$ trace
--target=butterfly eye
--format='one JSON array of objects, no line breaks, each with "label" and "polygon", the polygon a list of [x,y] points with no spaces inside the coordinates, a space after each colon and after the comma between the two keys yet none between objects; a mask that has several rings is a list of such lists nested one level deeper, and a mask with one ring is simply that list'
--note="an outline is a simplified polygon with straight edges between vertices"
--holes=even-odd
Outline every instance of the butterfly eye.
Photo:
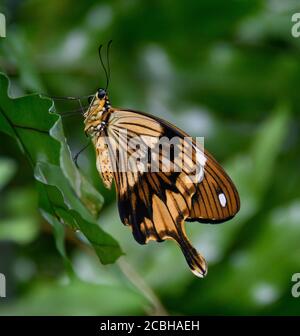
[{"label": "butterfly eye", "polygon": [[106,91],[103,89],[98,89],[97,94],[97,95],[99,99],[103,99],[106,95]]}]

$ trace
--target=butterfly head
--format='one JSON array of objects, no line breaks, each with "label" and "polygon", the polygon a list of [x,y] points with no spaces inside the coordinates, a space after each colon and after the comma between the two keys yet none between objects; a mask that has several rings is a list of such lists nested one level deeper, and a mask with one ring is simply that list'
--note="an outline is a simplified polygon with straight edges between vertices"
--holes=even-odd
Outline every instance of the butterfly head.
[{"label": "butterfly head", "polygon": [[96,93],[96,95],[97,99],[102,100],[103,100],[108,97],[107,96],[106,90],[105,90],[101,88],[99,88]]},{"label": "butterfly head", "polygon": [[85,119],[84,121],[85,125],[85,130],[88,134],[93,135],[98,132],[99,132],[99,126],[101,123],[101,121],[103,114],[111,108],[108,96],[106,90],[102,88],[99,88],[96,93],[92,96],[90,97],[89,102],[90,103],[89,107],[85,113],[84,115]]}]

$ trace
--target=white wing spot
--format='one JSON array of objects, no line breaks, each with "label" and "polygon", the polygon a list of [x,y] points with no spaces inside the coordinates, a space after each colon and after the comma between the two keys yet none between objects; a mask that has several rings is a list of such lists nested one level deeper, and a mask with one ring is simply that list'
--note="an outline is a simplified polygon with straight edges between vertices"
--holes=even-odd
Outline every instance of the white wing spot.
[{"label": "white wing spot", "polygon": [[222,193],[221,192],[218,196],[220,203],[222,207],[225,207],[227,202],[226,199],[225,195]]}]

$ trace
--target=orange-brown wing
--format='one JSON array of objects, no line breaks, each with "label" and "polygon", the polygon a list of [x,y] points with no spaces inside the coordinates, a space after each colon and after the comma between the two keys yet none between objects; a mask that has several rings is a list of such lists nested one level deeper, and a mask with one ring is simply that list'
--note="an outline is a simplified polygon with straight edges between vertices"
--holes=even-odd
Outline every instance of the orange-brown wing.
[{"label": "orange-brown wing", "polygon": [[[215,209],[210,213],[203,210],[202,202],[207,206],[215,207],[211,197],[215,197],[214,193],[224,192],[225,197],[232,196],[228,191],[224,191],[223,184],[216,180],[216,176],[211,180],[211,162],[215,162],[207,153],[199,152],[202,156],[199,165],[202,170],[202,174],[196,182],[191,174],[192,167],[195,163],[195,154],[189,154],[188,164],[178,172],[175,168],[180,159],[180,154],[168,158],[162,153],[156,153],[159,170],[155,172],[145,172],[135,161],[130,164],[135,166],[128,171],[123,169],[126,164],[121,153],[132,154],[126,143],[137,136],[143,138],[139,145],[140,153],[144,153],[147,159],[147,148],[153,148],[153,143],[163,137],[171,138],[176,136],[182,143],[188,135],[174,126],[162,120],[143,113],[125,110],[114,110],[109,121],[106,133],[109,140],[109,150],[111,162],[115,163],[114,176],[118,198],[119,211],[122,222],[131,227],[135,238],[141,245],[151,240],[162,241],[166,239],[173,239],[179,244],[192,271],[198,276],[204,276],[208,270],[204,259],[191,244],[187,238],[183,221],[192,219],[206,222],[208,218],[215,222],[215,212],[224,220],[228,219],[229,212],[224,211],[224,216]],[[200,189],[202,182],[210,185],[211,193],[199,202]],[[169,171],[165,171],[161,168],[170,163],[175,164]],[[227,177],[218,164],[218,179],[222,174]],[[223,196],[217,196],[220,203],[224,205]],[[191,146],[198,151],[196,144],[192,140]],[[221,207],[227,209],[229,203]],[[198,202],[201,206],[197,208]],[[212,218],[208,217],[211,213]]]},{"label": "orange-brown wing", "polygon": [[[190,243],[185,231],[184,222],[189,215],[189,209],[191,208],[192,196],[196,191],[196,186],[193,182],[193,177],[190,173],[189,167],[183,167],[182,172],[177,172],[164,152],[151,154],[157,155],[157,172],[144,171],[135,160],[127,162],[129,169],[124,169],[125,159],[121,153],[133,154],[126,144],[137,136],[139,137],[139,151],[147,156],[147,148],[155,149],[155,142],[167,134],[163,126],[153,118],[130,111],[114,111],[111,116],[107,131],[111,161],[116,163],[114,174],[116,189],[118,197],[118,207],[122,222],[132,228],[133,235],[137,242],[144,244],[151,240],[160,242],[169,239],[176,241],[183,252],[189,266],[196,275],[201,277],[206,274],[207,268],[205,260]],[[163,171],[167,166],[171,171]],[[145,164],[149,165],[148,160]]]},{"label": "orange-brown wing", "polygon": [[192,204],[189,217],[185,220],[190,221],[198,221],[204,223],[220,223],[228,220],[235,216],[235,214],[240,210],[240,199],[236,188],[232,181],[221,166],[218,163],[207,151],[205,151],[206,161],[204,172],[204,177],[201,183],[198,184],[196,193],[193,195]]},{"label": "orange-brown wing", "polygon": [[[197,189],[192,198],[192,205],[190,209],[190,213],[186,221],[198,221],[202,223],[221,223],[233,218],[240,208],[240,201],[238,192],[234,184],[228,175],[220,165],[208,151],[200,148],[204,153],[205,157],[204,176],[201,182],[197,184]],[[166,130],[164,132],[170,133],[182,137],[190,137],[185,132],[165,120],[156,117],[152,117]],[[194,142],[193,142],[196,146],[200,146]]]}]

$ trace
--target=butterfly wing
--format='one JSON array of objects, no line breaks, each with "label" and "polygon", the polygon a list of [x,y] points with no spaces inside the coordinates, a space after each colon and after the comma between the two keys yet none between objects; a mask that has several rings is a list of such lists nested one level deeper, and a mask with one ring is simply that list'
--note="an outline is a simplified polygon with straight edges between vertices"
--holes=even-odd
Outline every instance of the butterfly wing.
[{"label": "butterfly wing", "polygon": [[[226,191],[221,181],[230,179],[209,154],[201,152],[203,156],[199,163],[204,173],[195,181],[195,175],[190,173],[195,162],[195,150],[191,153],[186,153],[189,157],[188,163],[179,172],[175,169],[180,160],[180,154],[174,155],[168,158],[163,151],[156,154],[157,171],[145,171],[145,164],[142,168],[139,161],[129,161],[130,169],[123,169],[129,165],[125,160],[124,153],[132,155],[134,150],[126,145],[131,140],[139,136],[139,156],[144,153],[146,166],[151,163],[147,155],[147,148],[155,148],[155,141],[164,137],[170,139],[176,137],[182,145],[187,134],[169,123],[143,113],[126,110],[114,110],[111,114],[106,131],[110,159],[115,165],[113,171],[118,197],[118,204],[120,216],[123,223],[130,226],[136,240],[142,244],[146,243],[150,240],[162,241],[166,239],[175,240],[179,245],[192,271],[198,276],[204,276],[207,271],[206,261],[191,244],[187,237],[184,226],[184,220],[197,220],[201,221],[212,220],[226,220],[233,215],[231,198],[225,205],[222,197],[215,198],[220,192],[229,198],[236,194],[227,186]],[[217,199],[222,200],[222,212],[213,208]],[[211,162],[215,162],[213,167],[218,174],[211,176]],[[170,170],[164,171],[164,165],[169,166],[173,164]],[[196,144],[192,142],[190,146],[196,148]],[[204,194],[209,186],[210,193]],[[205,187],[201,187],[202,182],[205,182]],[[208,211],[208,206],[214,209]],[[222,180],[217,180],[216,176]]]},{"label": "butterfly wing", "polygon": [[204,223],[220,223],[228,220],[235,216],[235,214],[240,210],[240,201],[238,193],[231,179],[213,157],[205,150],[206,164],[204,170],[204,177],[201,183],[198,184],[196,193],[193,195],[192,204],[189,217],[185,220],[190,221],[198,221]]},{"label": "butterfly wing", "polygon": [[[203,149],[200,144],[196,144],[194,140],[193,145],[198,146],[204,153],[205,159],[204,176],[201,182],[197,184],[197,189],[192,198],[192,205],[190,209],[190,213],[186,221],[198,221],[202,223],[219,223],[224,222],[233,218],[240,208],[240,201],[238,192],[234,184],[228,175],[220,165],[208,151]],[[141,112],[136,111],[134,112],[148,117],[152,117],[163,129],[161,132],[169,137],[175,136],[183,138],[189,137],[189,135],[174,125],[160,118],[152,116]]]}]

